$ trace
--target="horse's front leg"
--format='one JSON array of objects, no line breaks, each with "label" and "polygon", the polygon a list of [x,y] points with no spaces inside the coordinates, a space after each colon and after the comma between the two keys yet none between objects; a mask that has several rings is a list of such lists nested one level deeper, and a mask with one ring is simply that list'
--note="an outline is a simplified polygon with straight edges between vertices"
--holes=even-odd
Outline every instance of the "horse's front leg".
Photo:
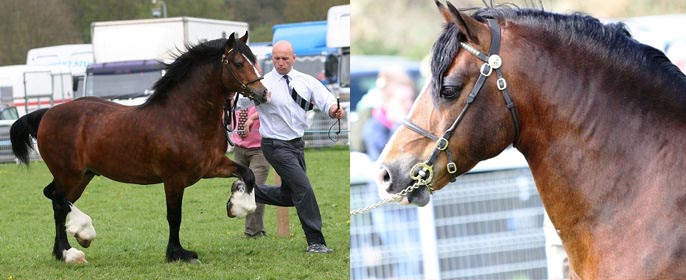
[{"label": "horse's front leg", "polygon": [[253,213],[256,208],[255,197],[255,193],[254,189],[256,188],[254,173],[249,168],[234,162],[227,157],[223,157],[223,158],[213,171],[206,176],[207,178],[218,177],[238,177],[243,181],[236,181],[232,184],[231,191],[231,195],[227,203],[227,215],[232,218],[233,217],[243,218],[249,214]]},{"label": "horse's front leg", "polygon": [[181,246],[179,235],[180,227],[182,219],[182,204],[184,189],[184,185],[165,182],[164,184],[166,197],[167,211],[167,218],[170,231],[168,244],[166,252],[166,258],[168,262],[177,261],[194,262],[198,262],[198,257],[197,252],[186,250]]}]

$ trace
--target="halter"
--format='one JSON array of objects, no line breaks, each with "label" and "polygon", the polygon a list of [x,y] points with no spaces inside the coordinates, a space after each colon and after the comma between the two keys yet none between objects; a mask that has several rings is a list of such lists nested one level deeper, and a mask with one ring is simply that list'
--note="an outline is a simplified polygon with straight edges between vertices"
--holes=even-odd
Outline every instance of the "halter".
[{"label": "halter", "polygon": [[[260,76],[259,73],[252,63],[249,64],[254,68],[256,75],[257,73],[257,78],[249,82],[245,83],[239,78],[230,65],[228,57],[228,54],[235,49],[231,49],[226,54],[222,54],[221,61],[222,64],[226,65],[226,69],[230,72],[232,76],[240,85],[240,90],[236,92],[252,99],[254,98],[248,89],[248,85],[252,84],[264,79],[264,76]],[[247,62],[251,62],[245,55],[241,53]],[[223,79],[220,79],[222,85],[226,88],[223,84]]]},{"label": "halter", "polygon": [[513,120],[515,129],[515,138],[514,142],[516,142],[519,136],[519,124],[515,106],[507,89],[507,84],[501,70],[502,60],[498,54],[501,40],[500,27],[496,21],[492,19],[487,20],[491,33],[491,48],[488,57],[470,45],[464,42],[460,42],[460,45],[468,52],[472,54],[484,62],[480,69],[480,75],[468,96],[467,102],[458,116],[449,128],[444,132],[443,137],[439,137],[413,123],[407,119],[403,119],[403,124],[413,131],[436,142],[436,147],[427,161],[418,163],[411,168],[410,177],[413,181],[420,181],[429,182],[425,185],[432,194],[433,190],[431,184],[433,177],[433,165],[441,151],[445,151],[447,156],[448,163],[446,167],[451,177],[450,182],[454,182],[456,179],[457,166],[452,159],[452,153],[448,148],[449,140],[457,126],[464,116],[468,108],[477,96],[484,84],[486,79],[490,76],[494,68],[498,78],[496,82],[498,88],[502,93]]},{"label": "halter", "polygon": [[[264,79],[264,76],[260,76],[258,71],[252,63],[249,64],[254,68],[257,78],[253,80],[246,83],[239,79],[239,78],[233,70],[229,63],[228,54],[235,49],[231,49],[226,54],[222,54],[220,62],[225,65],[226,69],[230,72],[232,76],[240,85],[240,90],[236,92],[254,100],[255,100],[251,90],[248,89],[248,85],[252,84]],[[226,131],[226,138],[228,143],[232,146],[234,146],[233,141],[229,138],[232,131],[231,124],[235,122],[235,115],[233,114],[232,101],[228,98],[226,98],[224,106],[224,128]],[[245,55],[245,54],[240,53],[245,59],[246,61],[251,62]],[[222,76],[220,80],[222,87],[227,88],[225,87]],[[238,99],[238,95],[235,95],[234,104]],[[256,105],[259,102],[255,101]]]}]

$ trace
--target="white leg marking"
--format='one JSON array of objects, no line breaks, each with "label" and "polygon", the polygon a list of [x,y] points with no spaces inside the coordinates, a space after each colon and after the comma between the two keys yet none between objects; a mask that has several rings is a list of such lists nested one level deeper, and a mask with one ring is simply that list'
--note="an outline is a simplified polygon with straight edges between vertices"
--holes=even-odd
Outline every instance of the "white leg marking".
[{"label": "white leg marking", "polygon": [[68,250],[64,250],[63,253],[63,259],[65,263],[79,263],[77,264],[83,263],[87,263],[87,262],[85,258],[85,254],[81,251],[75,248],[71,248]]},{"label": "white leg marking", "polygon": [[230,201],[232,205],[231,212],[235,217],[240,218],[244,218],[249,214],[254,213],[255,209],[256,209],[255,196],[254,197],[255,190],[249,194],[245,193],[244,187],[232,193]]},{"label": "white leg marking", "polygon": [[69,214],[69,218],[65,225],[67,234],[71,235],[76,237],[81,245],[85,245],[81,242],[86,241],[89,243],[96,237],[96,232],[93,226],[91,218],[76,207],[72,204],[70,204],[71,211]]}]

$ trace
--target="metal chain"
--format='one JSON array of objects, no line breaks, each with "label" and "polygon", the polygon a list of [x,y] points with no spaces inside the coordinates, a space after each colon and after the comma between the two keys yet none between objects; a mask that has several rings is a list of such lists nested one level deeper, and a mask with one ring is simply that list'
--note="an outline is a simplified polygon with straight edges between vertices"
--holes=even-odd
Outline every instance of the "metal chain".
[{"label": "metal chain", "polygon": [[409,186],[401,191],[388,198],[369,206],[351,211],[350,214],[352,216],[362,214],[389,203],[397,201],[412,191],[422,186],[427,186],[431,191],[431,188],[427,182],[421,179],[416,181],[413,185]]}]

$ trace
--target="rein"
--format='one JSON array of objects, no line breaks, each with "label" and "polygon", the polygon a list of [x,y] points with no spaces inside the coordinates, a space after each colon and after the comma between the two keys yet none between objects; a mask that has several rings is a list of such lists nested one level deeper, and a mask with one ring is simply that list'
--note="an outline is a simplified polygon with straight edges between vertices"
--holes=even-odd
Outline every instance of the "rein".
[{"label": "rein", "polygon": [[[230,65],[228,57],[228,53],[230,53],[235,49],[232,49],[224,55],[223,53],[220,61],[231,74],[234,79],[240,84],[240,90],[236,92],[233,102],[228,96],[225,101],[223,112],[224,114],[223,125],[226,132],[226,137],[227,141],[231,146],[235,145],[229,137],[233,130],[231,126],[235,121],[235,116],[233,113],[233,106],[237,101],[239,97],[238,94],[241,94],[255,101],[256,105],[260,103],[253,98],[252,91],[249,90],[248,85],[252,84],[264,79],[264,76],[257,75],[257,78],[251,81],[245,83],[239,78]],[[227,88],[224,84],[222,77],[220,77],[220,82],[223,88]],[[253,64],[249,63],[255,69],[255,73],[259,73]],[[241,53],[246,61],[250,62],[250,60]]]},{"label": "rein", "polygon": [[226,98],[223,111],[224,111],[223,125],[226,132],[226,139],[230,146],[236,146],[231,139],[231,133],[233,132],[232,123],[236,123],[236,117],[234,113],[234,109],[232,104],[236,104],[240,95],[237,92],[234,96],[233,102],[230,98]]},{"label": "rein", "polygon": [[488,19],[487,21],[492,34],[491,39],[491,48],[488,56],[482,53],[472,46],[464,42],[459,43],[466,51],[475,56],[484,62],[480,69],[480,75],[468,96],[467,102],[453,123],[444,133],[442,137],[437,136],[406,119],[401,123],[413,131],[436,142],[436,146],[434,150],[427,161],[418,163],[412,167],[410,174],[410,178],[416,181],[422,180],[429,183],[426,186],[432,194],[433,190],[430,183],[433,179],[433,166],[438,156],[442,151],[446,152],[448,163],[446,168],[451,177],[450,182],[454,182],[456,178],[457,165],[452,161],[452,154],[448,147],[450,137],[453,135],[456,128],[463,118],[467,110],[474,100],[484,85],[486,80],[492,73],[494,69],[498,78],[496,81],[497,87],[502,93],[513,120],[515,128],[515,142],[517,141],[520,132],[519,123],[514,103],[507,88],[507,83],[501,70],[502,60],[498,54],[501,40],[500,27],[494,19]]}]

